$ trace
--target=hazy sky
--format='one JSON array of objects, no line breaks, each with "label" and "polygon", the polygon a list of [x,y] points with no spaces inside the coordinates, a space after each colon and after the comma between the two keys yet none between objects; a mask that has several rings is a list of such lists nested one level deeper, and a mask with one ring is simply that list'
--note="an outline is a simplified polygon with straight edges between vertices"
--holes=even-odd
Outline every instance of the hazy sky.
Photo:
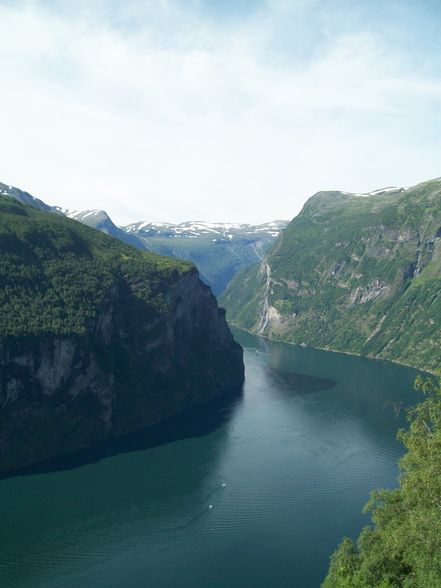
[{"label": "hazy sky", "polygon": [[27,190],[50,203],[72,208],[105,208],[119,225],[134,220],[175,221],[194,219],[253,222],[293,217],[311,194],[324,188],[364,192],[388,185],[406,186],[441,175],[441,0],[151,0],[62,0],[0,1],[0,180]]}]

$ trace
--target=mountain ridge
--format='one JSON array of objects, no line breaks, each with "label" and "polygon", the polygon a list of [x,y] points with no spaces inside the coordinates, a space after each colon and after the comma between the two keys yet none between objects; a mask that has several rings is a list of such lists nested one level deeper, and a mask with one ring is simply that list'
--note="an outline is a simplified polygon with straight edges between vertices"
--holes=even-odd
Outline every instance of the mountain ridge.
[{"label": "mountain ridge", "polygon": [[430,370],[437,369],[441,359],[439,348],[441,341],[441,296],[441,181],[434,179],[411,188],[377,192],[365,198],[337,191],[317,193],[307,201],[298,216],[293,219],[258,267],[249,268],[235,276],[220,300],[233,324],[259,334],[297,344],[393,360]]},{"label": "mountain ridge", "polygon": [[106,211],[99,209],[92,209],[83,211],[67,209],[59,209],[64,215],[71,219],[75,220],[88,226],[97,229],[130,245],[138,249],[145,249],[143,243],[134,235],[129,234],[114,223]]},{"label": "mountain ridge", "polygon": [[50,206],[26,192],[5,184],[0,184],[0,195],[8,195],[20,201],[45,211],[64,215],[88,226],[106,233],[135,248],[190,261],[198,266],[202,280],[211,287],[216,295],[220,294],[237,271],[258,261],[286,225],[287,221],[275,221],[259,224],[231,223],[210,223],[203,221],[188,221],[180,223],[157,223],[142,221],[119,227],[114,223],[106,211],[99,209],[80,210],[64,209],[58,206]]},{"label": "mountain ridge", "polygon": [[220,235],[225,237],[232,236],[239,231],[242,234],[255,234],[261,232],[265,232],[274,237],[278,236],[280,232],[286,225],[288,221],[281,220],[277,220],[256,224],[246,223],[210,222],[197,220],[199,221],[186,221],[179,223],[158,223],[145,221],[141,221],[121,227],[128,233],[136,233],[145,232],[149,237],[158,233],[181,236],[199,236],[206,234]]}]

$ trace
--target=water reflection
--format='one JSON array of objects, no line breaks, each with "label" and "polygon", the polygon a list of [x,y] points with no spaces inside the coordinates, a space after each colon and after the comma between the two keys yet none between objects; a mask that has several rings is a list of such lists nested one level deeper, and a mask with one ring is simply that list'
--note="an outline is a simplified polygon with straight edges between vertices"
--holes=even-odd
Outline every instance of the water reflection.
[{"label": "water reflection", "polygon": [[221,398],[220,398],[169,419],[165,422],[159,424],[125,436],[100,443],[94,446],[67,456],[61,456],[40,464],[24,467],[13,471],[0,473],[0,480],[11,477],[38,474],[70,469],[97,462],[114,455],[127,452],[144,450],[185,439],[205,436],[222,426],[230,420],[243,398],[243,389],[233,391]]},{"label": "water reflection", "polygon": [[306,374],[295,372],[289,372],[270,367],[268,375],[274,381],[274,385],[280,390],[282,390],[292,394],[306,394],[313,393],[324,390],[330,390],[336,387],[337,382],[333,380],[325,378],[320,378]]},{"label": "water reflection", "polygon": [[[1,588],[21,586],[38,587],[77,585],[95,585],[76,578],[69,584],[68,575],[79,565],[83,573],[104,562],[111,566],[128,553],[155,552],[171,541],[180,541],[190,530],[203,524],[213,504],[221,497],[225,482],[218,473],[220,458],[228,441],[230,421],[243,402],[242,393],[236,393],[175,418],[162,425],[60,460],[24,471],[0,482],[0,584]],[[103,585],[109,585],[111,575]]]},{"label": "water reflection", "polygon": [[[401,367],[391,362],[371,359],[270,341],[243,331],[233,328],[233,334],[246,348],[265,354],[266,372],[274,375],[274,382],[288,385],[293,384],[294,388],[302,386],[297,377],[299,374],[312,377],[310,385],[313,391],[330,390],[329,399],[335,398],[339,406],[348,407],[357,415],[362,417],[383,412],[388,419],[394,415],[399,419],[401,424],[405,424],[404,416],[407,409],[420,399],[417,393],[412,393],[414,379],[422,372],[412,368]],[[334,394],[337,385],[338,393]],[[324,388],[320,388],[319,382]]]}]

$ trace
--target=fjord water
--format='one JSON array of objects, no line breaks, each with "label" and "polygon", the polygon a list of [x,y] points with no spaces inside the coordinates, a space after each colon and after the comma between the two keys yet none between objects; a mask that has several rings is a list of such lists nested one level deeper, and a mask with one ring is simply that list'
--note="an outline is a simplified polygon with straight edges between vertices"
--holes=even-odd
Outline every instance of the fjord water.
[{"label": "fjord water", "polygon": [[405,424],[402,408],[419,400],[412,386],[416,371],[389,363],[275,343],[235,330],[235,338],[245,347],[246,379],[243,394],[173,421],[166,426],[87,455],[85,464],[37,471],[0,481],[0,586],[43,588],[87,587],[222,588],[318,588],[328,566],[328,557],[345,534],[354,538],[369,519],[360,513],[372,488],[396,486],[397,461],[403,450],[395,437],[397,429]]}]

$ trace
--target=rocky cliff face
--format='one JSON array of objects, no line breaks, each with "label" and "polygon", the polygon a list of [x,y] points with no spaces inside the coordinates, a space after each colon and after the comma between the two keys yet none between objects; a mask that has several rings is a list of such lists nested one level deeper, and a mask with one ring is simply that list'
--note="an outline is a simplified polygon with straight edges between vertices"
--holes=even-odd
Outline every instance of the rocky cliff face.
[{"label": "rocky cliff face", "polygon": [[[6,471],[76,451],[102,441],[136,431],[238,388],[242,385],[244,374],[241,347],[234,342],[225,318],[209,288],[202,283],[194,267],[138,252],[106,236],[67,220],[29,210],[21,205],[19,211],[31,217],[26,220],[25,243],[18,232],[16,242],[8,242],[8,252],[0,249],[0,278],[22,320],[10,310],[5,299],[0,316],[1,336],[0,353],[0,471]],[[52,227],[67,229],[77,251],[48,261],[55,240],[48,243],[41,250],[40,227],[41,218]],[[100,289],[94,283],[94,299],[82,311],[82,324],[73,312],[84,300],[89,291],[81,288],[81,280],[87,282],[94,276],[93,257],[97,257],[98,247],[102,247]],[[17,275],[29,275],[34,261],[47,280],[30,282],[36,286],[27,305],[19,307],[28,291],[17,283]],[[36,305],[42,290],[53,301],[44,322],[33,323],[33,313],[26,314],[29,306]],[[74,275],[74,269],[87,244],[92,252],[88,265],[80,266],[83,275]],[[60,311],[75,319],[57,322]],[[68,288],[69,275],[80,281]],[[18,261],[19,265],[12,270],[10,265]],[[4,244],[2,237],[0,221],[0,245]]]},{"label": "rocky cliff face", "polygon": [[1,410],[0,469],[5,470],[75,451],[101,441],[135,431],[240,387],[243,382],[242,350],[234,341],[226,323],[223,309],[219,309],[210,289],[201,282],[195,270],[181,276],[166,296],[170,312],[154,316],[146,309],[138,308],[135,317],[128,306],[134,304],[133,291],[137,284],[125,284],[112,290],[106,303],[97,315],[94,329],[85,336],[49,336],[10,338],[3,343],[0,353],[0,404]]},{"label": "rocky cliff face", "polygon": [[340,192],[321,192],[311,198],[281,236],[260,266],[237,276],[221,300],[234,324],[267,336],[295,343],[391,359],[430,369],[437,369],[441,362],[441,180],[433,180],[408,189],[389,189],[366,195],[349,194]]}]

